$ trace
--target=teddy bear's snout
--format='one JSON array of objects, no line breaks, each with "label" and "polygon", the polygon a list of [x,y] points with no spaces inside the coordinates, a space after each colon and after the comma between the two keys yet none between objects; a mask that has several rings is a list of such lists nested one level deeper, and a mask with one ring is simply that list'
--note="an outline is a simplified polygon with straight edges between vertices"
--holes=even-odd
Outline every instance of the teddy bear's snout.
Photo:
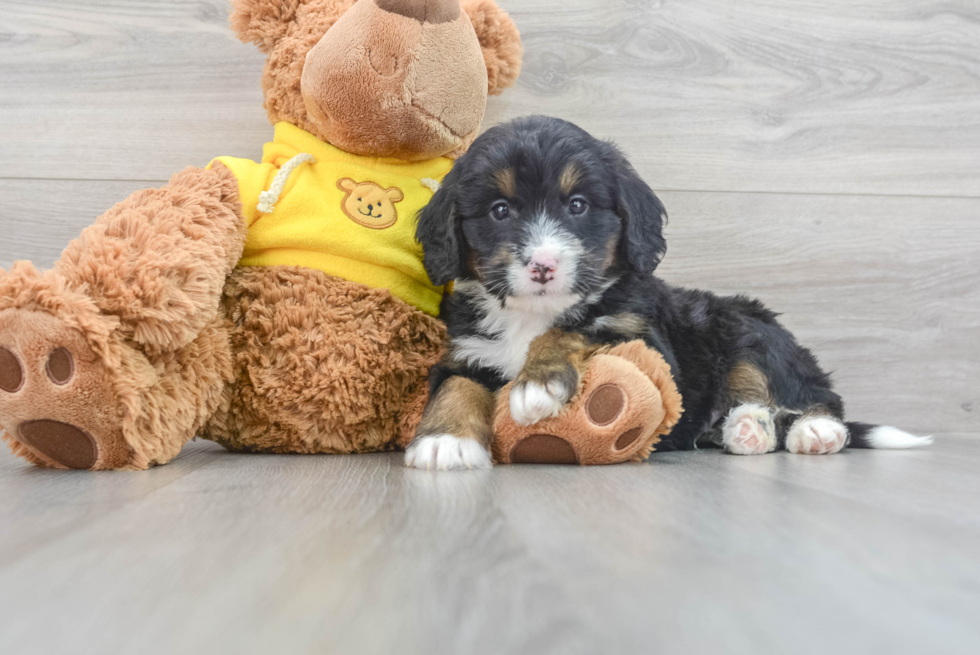
[{"label": "teddy bear's snout", "polygon": [[430,23],[437,24],[452,21],[459,17],[461,11],[459,0],[375,0],[378,7],[386,11],[417,20],[421,23]]}]

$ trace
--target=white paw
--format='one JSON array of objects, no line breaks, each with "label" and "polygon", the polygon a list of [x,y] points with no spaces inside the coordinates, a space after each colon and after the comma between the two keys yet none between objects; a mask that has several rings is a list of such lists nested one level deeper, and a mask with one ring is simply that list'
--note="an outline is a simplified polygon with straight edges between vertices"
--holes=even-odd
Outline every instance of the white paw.
[{"label": "white paw", "polygon": [[722,427],[723,442],[726,450],[731,453],[741,455],[752,455],[772,452],[776,447],[776,437],[774,421],[771,412],[765,407],[753,404],[744,404],[732,409],[728,415]]},{"label": "white paw", "polygon": [[838,452],[846,445],[848,434],[846,426],[835,418],[821,416],[817,417],[802,418],[794,423],[787,434],[786,443],[787,451],[797,454],[830,454]]},{"label": "white paw", "polygon": [[531,425],[547,418],[557,416],[571,395],[565,385],[558,381],[553,381],[545,385],[531,381],[514,384],[510,393],[510,402],[511,416],[516,423],[523,426]]},{"label": "white paw", "polygon": [[481,444],[472,439],[458,437],[451,435],[433,435],[417,439],[405,451],[405,466],[429,470],[442,470],[487,468],[492,465],[490,454]]}]

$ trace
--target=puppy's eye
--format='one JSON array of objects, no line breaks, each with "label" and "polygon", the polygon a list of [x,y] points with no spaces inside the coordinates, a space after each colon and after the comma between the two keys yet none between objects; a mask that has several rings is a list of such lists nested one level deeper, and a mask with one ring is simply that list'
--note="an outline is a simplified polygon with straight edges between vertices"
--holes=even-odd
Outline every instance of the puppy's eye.
[{"label": "puppy's eye", "polygon": [[588,203],[584,197],[576,196],[570,200],[569,207],[570,212],[575,215],[579,215],[585,212],[588,207]]},{"label": "puppy's eye", "polygon": [[496,220],[503,220],[509,217],[510,213],[510,209],[508,203],[504,201],[498,201],[492,205],[490,212],[491,216]]}]

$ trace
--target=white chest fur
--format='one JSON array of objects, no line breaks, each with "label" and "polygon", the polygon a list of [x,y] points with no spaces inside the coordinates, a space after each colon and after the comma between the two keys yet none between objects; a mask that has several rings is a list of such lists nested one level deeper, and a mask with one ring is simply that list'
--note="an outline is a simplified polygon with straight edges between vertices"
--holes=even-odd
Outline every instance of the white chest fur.
[{"label": "white chest fur", "polygon": [[505,306],[501,307],[498,300],[486,294],[477,296],[486,314],[480,323],[480,330],[492,337],[472,336],[456,338],[453,343],[453,353],[455,358],[470,365],[495,369],[508,379],[515,379],[524,364],[531,342],[553,327],[558,317],[580,300],[576,295],[553,295],[522,298],[509,298]]}]

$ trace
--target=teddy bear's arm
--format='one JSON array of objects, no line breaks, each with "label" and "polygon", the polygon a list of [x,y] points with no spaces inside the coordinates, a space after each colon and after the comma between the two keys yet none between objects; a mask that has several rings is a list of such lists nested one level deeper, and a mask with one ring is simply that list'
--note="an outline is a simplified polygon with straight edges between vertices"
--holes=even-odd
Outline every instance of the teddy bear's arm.
[{"label": "teddy bear's arm", "polygon": [[66,248],[54,271],[75,288],[82,288],[104,314],[117,317],[124,337],[144,346],[160,351],[171,351],[190,343],[217,314],[219,300],[227,277],[240,259],[244,244],[246,228],[241,213],[237,180],[226,167],[218,165],[212,170],[189,168],[175,175],[165,187],[137,192],[102,215]]}]

